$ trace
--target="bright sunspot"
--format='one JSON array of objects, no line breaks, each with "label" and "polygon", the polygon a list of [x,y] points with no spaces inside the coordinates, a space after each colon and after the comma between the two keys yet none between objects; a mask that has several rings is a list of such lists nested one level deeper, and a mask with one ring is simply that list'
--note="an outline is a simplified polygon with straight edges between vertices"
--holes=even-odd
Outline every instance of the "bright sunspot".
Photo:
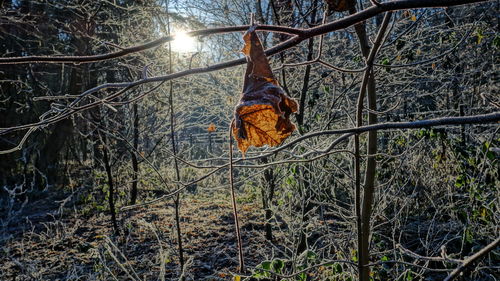
[{"label": "bright sunspot", "polygon": [[182,31],[183,32],[178,32],[175,34],[175,38],[172,42],[172,51],[177,52],[195,52],[197,43],[195,39],[195,38],[192,37],[187,35],[186,32]]}]

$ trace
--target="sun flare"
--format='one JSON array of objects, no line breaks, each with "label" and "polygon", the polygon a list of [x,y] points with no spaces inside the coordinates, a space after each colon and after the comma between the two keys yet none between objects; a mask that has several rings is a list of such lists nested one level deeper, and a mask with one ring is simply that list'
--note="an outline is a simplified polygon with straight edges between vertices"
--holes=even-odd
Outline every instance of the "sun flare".
[{"label": "sun flare", "polygon": [[177,52],[183,53],[190,52],[194,52],[196,51],[197,43],[194,37],[189,36],[185,31],[180,31],[182,32],[177,32],[174,36],[175,39],[172,42],[172,51]]}]

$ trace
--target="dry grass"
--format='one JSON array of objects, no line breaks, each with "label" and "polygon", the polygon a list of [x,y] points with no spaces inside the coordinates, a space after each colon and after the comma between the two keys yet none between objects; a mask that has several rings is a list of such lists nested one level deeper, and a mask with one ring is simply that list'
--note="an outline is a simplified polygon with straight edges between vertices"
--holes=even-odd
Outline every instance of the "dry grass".
[{"label": "dry grass", "polygon": [[[122,280],[126,279],[145,280],[167,280],[176,279],[182,274],[189,280],[223,280],[230,279],[237,266],[237,259],[233,220],[230,203],[223,195],[216,198],[209,194],[204,195],[198,194],[196,199],[189,197],[182,199],[181,219],[184,246],[188,262],[183,273],[179,270],[173,206],[170,202],[163,202],[120,214],[124,234],[119,237],[110,237],[112,230],[108,215],[97,212],[78,212],[71,208],[61,209],[49,198],[28,203],[15,221],[16,225],[10,224],[4,228],[4,238],[1,243],[0,262],[0,280]],[[244,202],[240,205],[243,234],[247,263],[254,266],[271,254],[271,247],[261,247],[267,243],[263,237],[263,215],[261,209],[253,203]]]}]

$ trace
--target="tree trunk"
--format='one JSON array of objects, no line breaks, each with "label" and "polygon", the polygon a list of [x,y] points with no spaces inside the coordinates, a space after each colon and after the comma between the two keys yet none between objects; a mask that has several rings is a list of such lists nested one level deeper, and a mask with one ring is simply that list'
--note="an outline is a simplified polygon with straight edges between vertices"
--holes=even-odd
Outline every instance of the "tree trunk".
[{"label": "tree trunk", "polygon": [[133,150],[131,151],[132,171],[133,169],[132,180],[130,204],[132,205],[136,204],[137,197],[138,193],[138,176],[139,170],[138,165],[138,161],[136,153],[138,152],[139,132],[138,125],[139,127],[138,108],[137,103],[134,103],[133,108]]},{"label": "tree trunk", "polygon": [[[374,192],[376,169],[376,162],[374,156],[368,156],[364,176],[363,202],[360,210],[358,209],[358,236],[358,259],[359,279],[362,281],[368,281],[370,270],[368,266],[369,262],[370,220],[371,215]],[[359,40],[360,48],[364,58],[367,59],[370,52],[369,42],[367,37],[365,24],[363,22],[355,25],[355,30]],[[369,109],[375,111],[377,99],[376,94],[376,83],[373,70],[368,77],[366,88]],[[371,131],[368,133],[367,148],[368,155],[373,155],[377,153],[377,131]],[[377,116],[372,113],[368,113],[368,125],[377,124]],[[356,10],[355,5],[349,9],[350,14],[355,14]],[[357,137],[356,145],[359,147],[359,138]],[[359,171],[359,159],[356,167]],[[360,180],[360,175],[357,175],[357,180]],[[359,151],[355,154],[359,155]]]},{"label": "tree trunk", "polygon": [[[311,187],[310,181],[311,175],[308,170],[301,166],[298,166],[301,175],[302,173],[302,180],[301,182],[303,194],[303,198],[305,199],[304,206],[302,206],[302,223],[309,221],[309,213],[314,207],[310,200],[314,195],[314,193],[310,191]],[[296,116],[299,133],[303,135],[306,131],[304,127],[305,103],[307,97],[307,93],[309,89],[309,82],[310,78],[311,64],[306,66],[299,103],[299,111]],[[301,231],[297,251],[298,255],[307,249],[307,237],[305,231],[301,227]],[[310,38],[308,42],[308,48],[307,61],[312,61],[314,49],[314,38]],[[317,4],[317,0],[313,2],[313,9],[311,13],[311,23],[316,23]]]},{"label": "tree trunk", "polygon": [[108,184],[109,190],[108,202],[109,202],[110,213],[112,222],[115,233],[115,235],[119,235],[120,234],[116,217],[116,214],[114,198],[115,192],[114,187],[111,167],[110,163],[110,159],[108,153],[107,138],[105,134],[105,133],[102,134],[103,154],[103,160],[107,177]]},{"label": "tree trunk", "polygon": [[[56,183],[58,174],[57,163],[57,159],[66,142],[73,132],[73,121],[69,118],[61,121],[55,124],[51,133],[40,152],[35,163],[37,170],[35,180],[36,185],[40,188]],[[82,86],[82,72],[81,68],[74,67],[71,71],[69,86],[69,93],[72,95],[78,95]]]},{"label": "tree trunk", "polygon": [[[263,182],[261,191],[262,197],[263,208],[265,211],[265,236],[268,241],[273,241],[272,226],[270,222],[272,215],[271,207],[274,196],[275,188],[275,180],[273,170],[272,168],[269,168],[264,171],[263,178]],[[267,158],[263,158],[261,163],[268,163]]]}]

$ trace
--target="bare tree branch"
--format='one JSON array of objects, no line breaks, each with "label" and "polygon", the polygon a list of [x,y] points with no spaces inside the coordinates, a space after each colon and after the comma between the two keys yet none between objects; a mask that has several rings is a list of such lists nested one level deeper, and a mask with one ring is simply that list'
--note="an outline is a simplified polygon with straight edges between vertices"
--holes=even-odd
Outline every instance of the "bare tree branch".
[{"label": "bare tree branch", "polygon": [[[330,23],[307,29],[303,29],[280,26],[266,25],[258,25],[256,30],[282,33],[293,34],[297,36],[285,42],[287,42],[297,37],[301,39],[287,49],[302,41],[312,37],[348,27],[354,24],[364,21],[381,13],[390,11],[419,8],[444,7],[476,3],[484,2],[488,0],[401,0],[382,3],[380,3],[355,14]],[[0,58],[0,64],[52,63],[73,63],[77,64],[108,60],[153,48],[174,40],[175,35],[169,35],[147,43],[123,49],[115,52],[104,54],[89,56],[33,56]],[[223,27],[193,31],[186,33],[189,36],[203,36],[235,32],[241,32],[246,30],[251,26],[245,25],[246,26]],[[285,49],[275,47],[268,50],[265,55],[272,55],[282,51]]]},{"label": "bare tree branch", "polygon": [[[251,161],[269,157],[304,140],[324,135],[342,135],[334,140],[329,147],[330,151],[337,144],[355,134],[377,130],[406,129],[426,128],[450,125],[475,124],[481,123],[496,122],[500,121],[500,112],[473,116],[453,117],[446,117],[427,120],[408,122],[396,122],[380,123],[373,125],[344,129],[323,131],[307,134],[292,141],[267,153],[257,156],[245,158],[235,159],[231,162],[234,164],[244,161]],[[121,211],[152,204],[172,197],[182,191],[189,186],[205,179],[214,174],[218,171],[228,167],[229,163],[218,166],[218,167],[195,180],[186,183],[178,182],[182,187],[151,201],[139,204],[122,207]],[[244,166],[247,168],[252,168],[252,166]],[[286,163],[286,161],[282,161],[281,163]],[[327,153],[328,150],[323,153]]]},{"label": "bare tree branch", "polygon": [[497,247],[500,243],[500,237],[499,237],[493,241],[485,247],[473,255],[466,259],[462,261],[461,265],[452,271],[449,276],[448,276],[442,281],[448,281],[452,280],[456,277],[464,270],[469,266],[471,265],[477,260],[481,258]]}]

